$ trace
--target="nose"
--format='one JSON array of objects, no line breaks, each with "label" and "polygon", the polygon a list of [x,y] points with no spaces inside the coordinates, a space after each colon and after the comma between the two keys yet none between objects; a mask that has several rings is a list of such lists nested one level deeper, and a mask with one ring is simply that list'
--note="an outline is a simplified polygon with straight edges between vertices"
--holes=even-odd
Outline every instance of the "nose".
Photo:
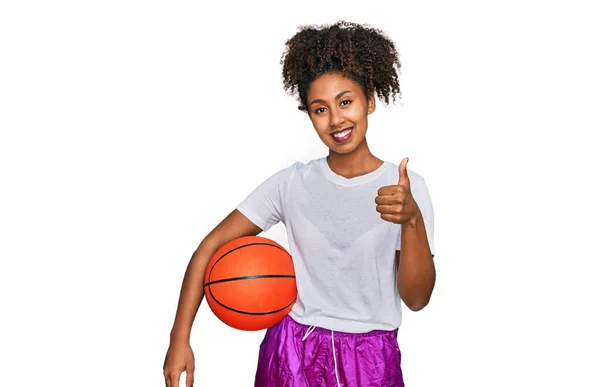
[{"label": "nose", "polygon": [[344,121],[344,118],[342,112],[341,112],[337,109],[331,109],[330,116],[330,126],[333,128],[340,126]]}]

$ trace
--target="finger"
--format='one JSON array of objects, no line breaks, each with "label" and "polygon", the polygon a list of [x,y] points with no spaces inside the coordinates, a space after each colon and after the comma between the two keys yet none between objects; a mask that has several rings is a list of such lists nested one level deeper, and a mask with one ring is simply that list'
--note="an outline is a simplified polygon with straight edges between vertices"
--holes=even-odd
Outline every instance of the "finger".
[{"label": "finger", "polygon": [[186,372],[186,387],[191,387],[193,386],[194,378],[194,370],[192,369],[187,369]]},{"label": "finger", "polygon": [[390,213],[385,213],[380,215],[381,218],[387,221],[398,224],[403,224],[409,220],[410,218],[402,214],[395,213],[389,214]]},{"label": "finger", "polygon": [[393,196],[390,195],[386,196],[378,196],[374,199],[376,204],[385,205],[389,205],[402,203],[402,199],[398,196]]},{"label": "finger", "polygon": [[402,160],[402,161],[399,166],[399,180],[398,185],[401,185],[406,187],[410,187],[410,181],[408,175],[407,168],[407,164],[410,158],[406,157]]},{"label": "finger", "polygon": [[399,214],[400,212],[399,207],[396,205],[377,205],[376,208],[377,212],[381,213],[382,214]]},{"label": "finger", "polygon": [[179,387],[179,382],[181,374],[180,372],[174,372],[170,374],[170,386],[168,387]]},{"label": "finger", "polygon": [[383,196],[392,195],[399,191],[399,187],[396,185],[392,185],[390,186],[380,187],[377,193],[379,196]]},{"label": "finger", "polygon": [[398,217],[397,215],[387,214],[381,214],[380,217],[385,220],[394,223],[396,223]]}]

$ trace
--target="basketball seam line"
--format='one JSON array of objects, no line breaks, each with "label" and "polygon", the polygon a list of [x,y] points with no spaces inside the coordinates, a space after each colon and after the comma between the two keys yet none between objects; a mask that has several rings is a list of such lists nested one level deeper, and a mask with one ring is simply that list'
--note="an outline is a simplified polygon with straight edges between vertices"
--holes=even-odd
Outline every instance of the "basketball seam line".
[{"label": "basketball seam line", "polygon": [[208,282],[204,284],[205,287],[208,286],[219,283],[234,281],[249,279],[253,279],[274,278],[296,278],[295,275],[286,275],[280,274],[282,275],[251,275],[239,277],[235,277],[224,279],[217,280]]}]

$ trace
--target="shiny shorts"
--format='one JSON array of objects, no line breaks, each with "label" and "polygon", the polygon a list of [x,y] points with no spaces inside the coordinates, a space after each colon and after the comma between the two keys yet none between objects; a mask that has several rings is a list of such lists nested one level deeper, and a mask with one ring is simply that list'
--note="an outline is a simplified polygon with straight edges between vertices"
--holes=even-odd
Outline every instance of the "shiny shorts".
[{"label": "shiny shorts", "polygon": [[378,330],[359,334],[339,332],[317,327],[311,327],[297,323],[287,315],[281,322],[268,329],[260,348],[257,371],[255,381],[255,387],[404,387],[401,365],[401,354],[397,340],[398,330],[388,331]]}]

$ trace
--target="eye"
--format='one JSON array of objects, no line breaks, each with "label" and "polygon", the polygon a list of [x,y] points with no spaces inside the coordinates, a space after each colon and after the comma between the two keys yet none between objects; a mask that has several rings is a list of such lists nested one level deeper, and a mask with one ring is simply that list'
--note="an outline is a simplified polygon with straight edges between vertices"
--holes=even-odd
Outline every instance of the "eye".
[{"label": "eye", "polygon": [[344,100],[340,103],[343,105],[347,105],[351,103],[351,101],[349,100]]},{"label": "eye", "polygon": [[318,114],[323,112],[323,111],[326,109],[322,107],[317,109],[316,108],[315,113],[316,113]]}]

